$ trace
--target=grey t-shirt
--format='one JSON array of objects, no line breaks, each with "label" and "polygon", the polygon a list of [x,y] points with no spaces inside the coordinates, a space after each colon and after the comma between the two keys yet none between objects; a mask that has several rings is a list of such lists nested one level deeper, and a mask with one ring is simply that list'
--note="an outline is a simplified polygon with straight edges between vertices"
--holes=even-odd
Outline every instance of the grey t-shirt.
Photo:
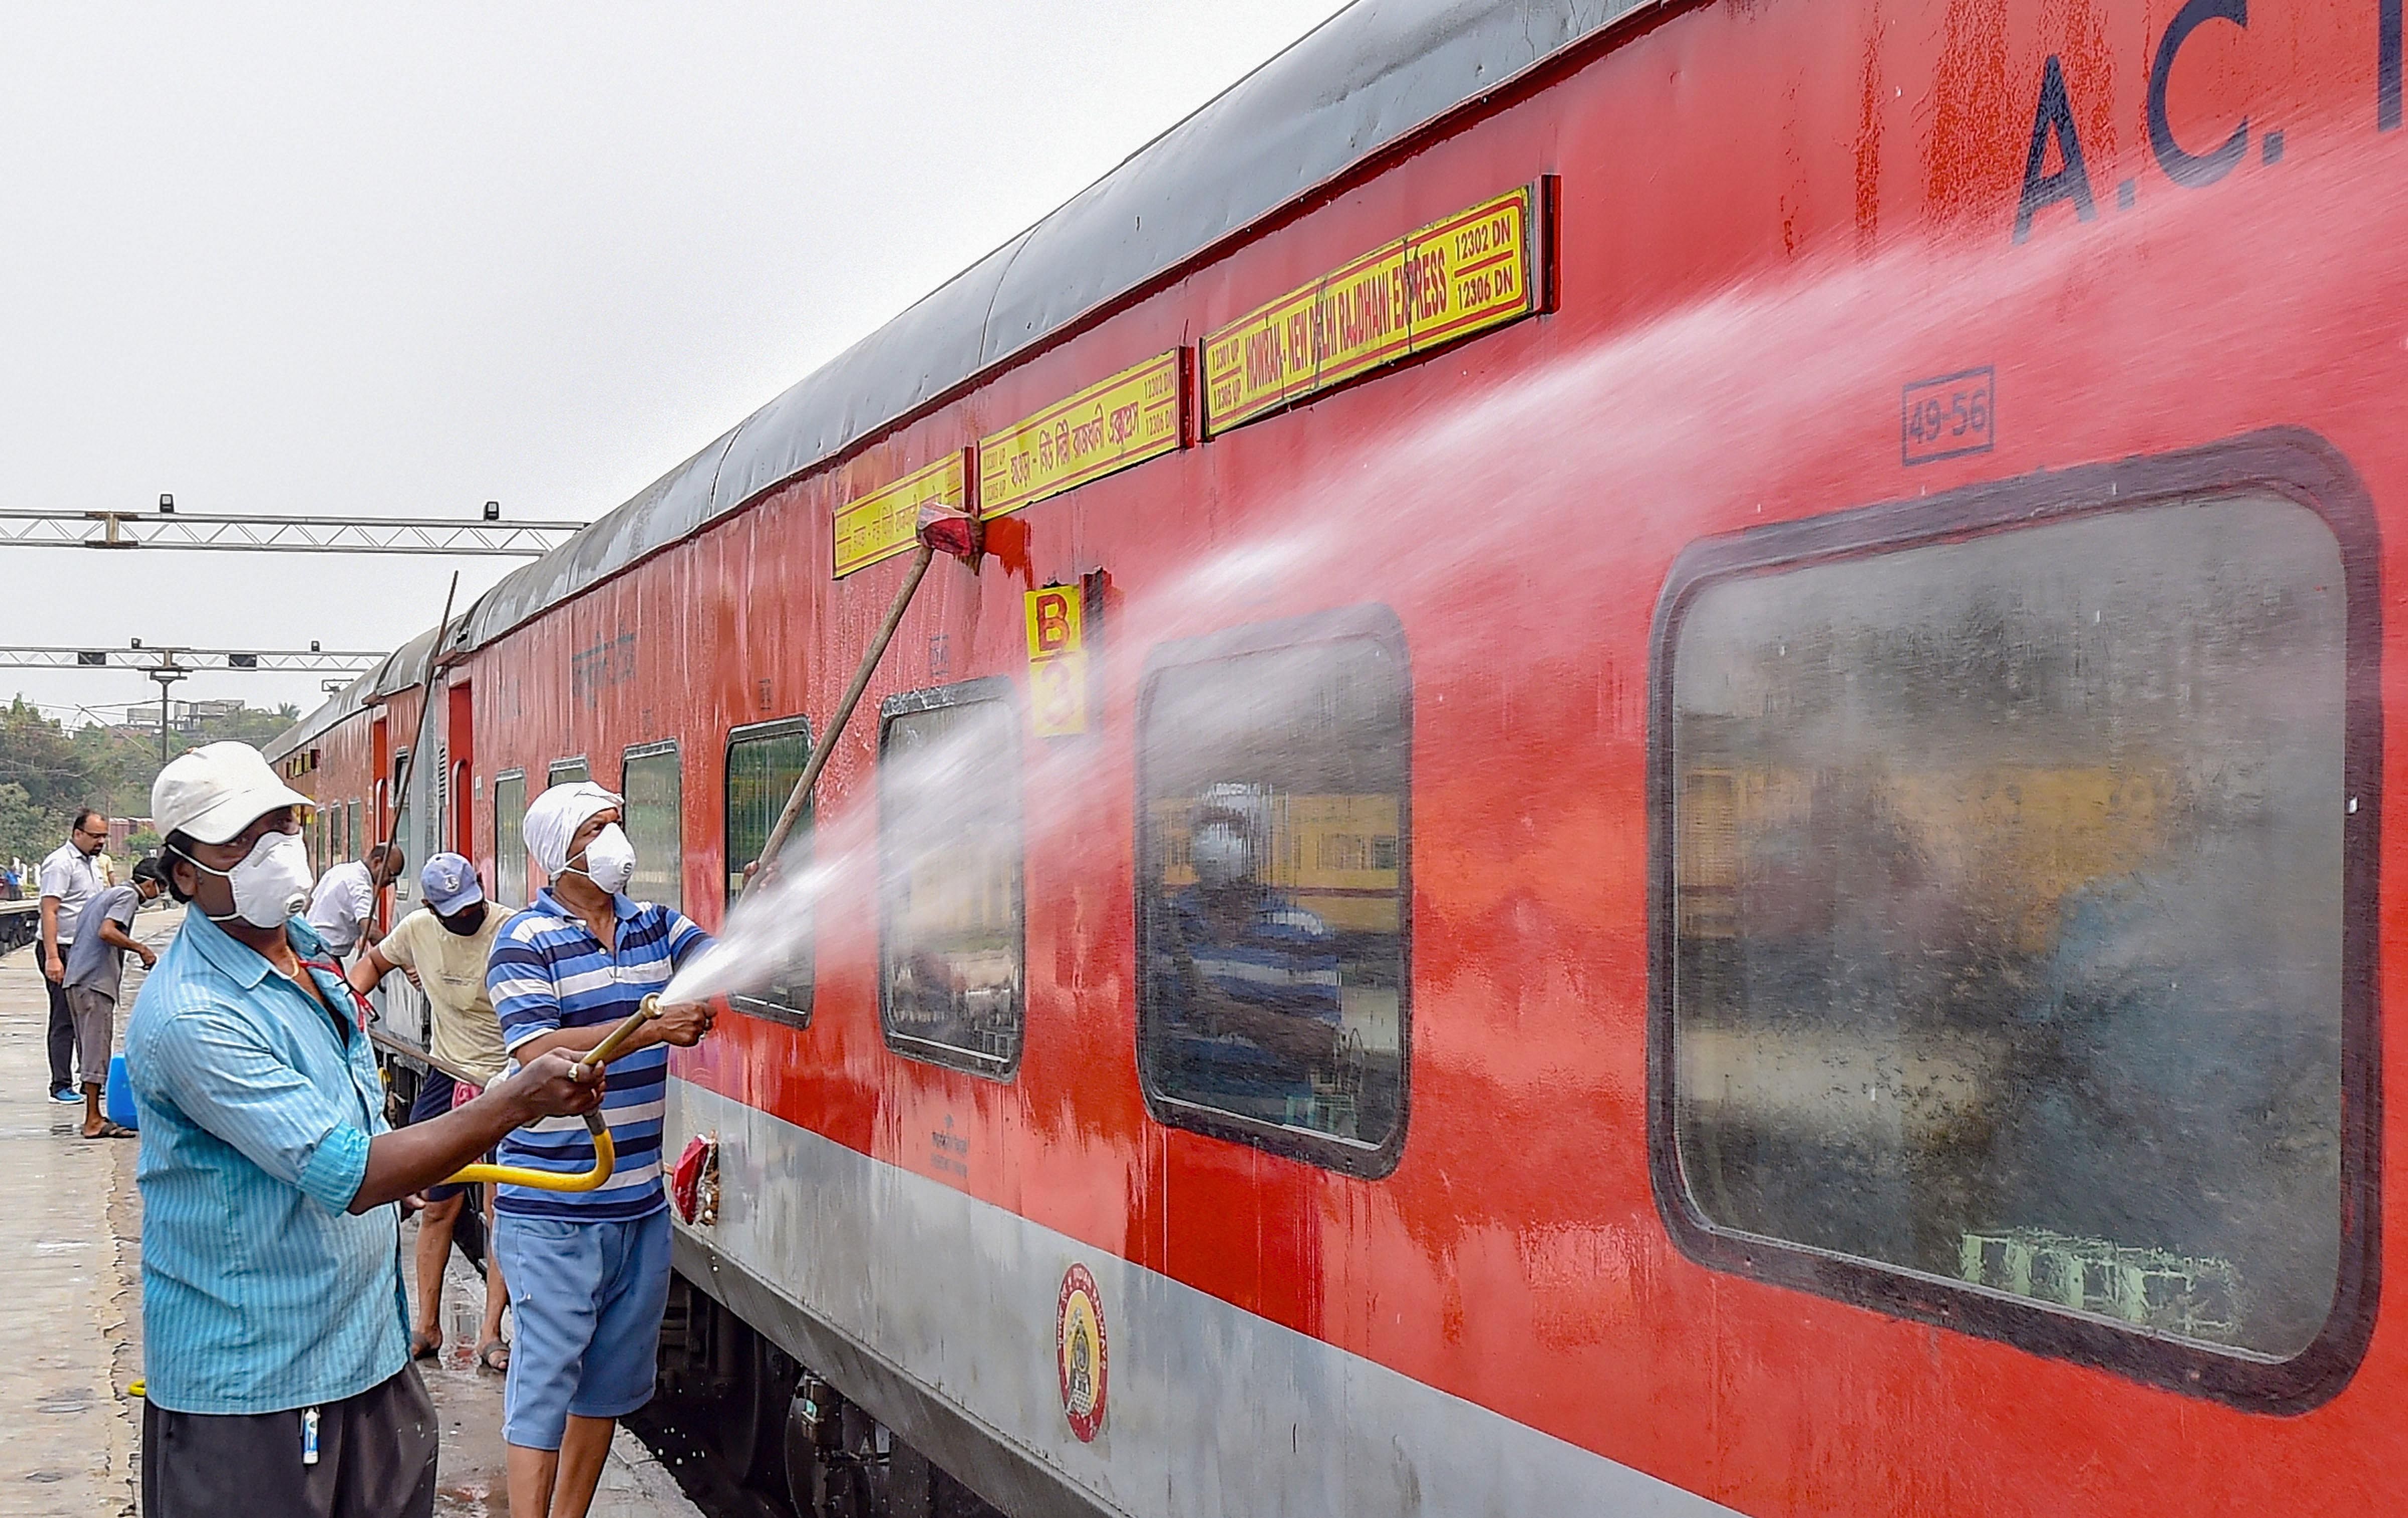
[{"label": "grey t-shirt", "polygon": [[98,928],[105,918],[129,931],[140,900],[137,889],[129,883],[105,888],[92,898],[75,922],[73,941],[66,951],[64,988],[88,987],[97,989],[113,1001],[118,996],[124,951],[104,942]]}]

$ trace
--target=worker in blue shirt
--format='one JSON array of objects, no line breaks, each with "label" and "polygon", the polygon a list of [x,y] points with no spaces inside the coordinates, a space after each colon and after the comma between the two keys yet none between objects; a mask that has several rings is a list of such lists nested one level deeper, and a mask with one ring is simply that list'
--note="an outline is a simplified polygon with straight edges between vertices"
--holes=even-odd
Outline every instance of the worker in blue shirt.
[{"label": "worker in blue shirt", "polygon": [[424,1517],[434,1511],[438,1422],[408,1353],[408,1321],[398,1239],[398,1199],[451,1175],[523,1123],[594,1110],[604,1094],[566,1054],[531,1060],[519,1075],[438,1119],[387,1132],[381,1086],[359,1003],[323,943],[297,915],[311,882],[299,813],[308,799],[283,786],[255,748],[225,741],[190,751],[161,770],[151,798],[171,894],[190,904],[178,936],[142,987],[126,1030],[127,1066],[139,1116],[146,1396],[140,1462],[145,1518]]}]

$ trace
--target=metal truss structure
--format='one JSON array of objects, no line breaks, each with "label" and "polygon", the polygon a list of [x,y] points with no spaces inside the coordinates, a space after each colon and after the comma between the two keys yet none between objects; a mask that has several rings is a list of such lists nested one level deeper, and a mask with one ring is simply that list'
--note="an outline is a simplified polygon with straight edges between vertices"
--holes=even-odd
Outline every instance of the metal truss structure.
[{"label": "metal truss structure", "polygon": [[207,650],[179,647],[150,647],[137,643],[126,649],[84,649],[48,647],[0,646],[0,668],[120,669],[178,678],[186,673],[226,671],[293,672],[362,672],[386,658],[384,651],[324,651],[313,643],[308,650]]},{"label": "metal truss structure", "polygon": [[165,504],[157,513],[104,511],[66,512],[0,508],[0,546],[81,547],[109,550],[168,549],[287,552],[381,553],[460,556],[535,556],[550,551],[585,524],[572,522],[504,522],[489,508],[485,521],[453,522],[371,517],[263,517],[179,513]]}]

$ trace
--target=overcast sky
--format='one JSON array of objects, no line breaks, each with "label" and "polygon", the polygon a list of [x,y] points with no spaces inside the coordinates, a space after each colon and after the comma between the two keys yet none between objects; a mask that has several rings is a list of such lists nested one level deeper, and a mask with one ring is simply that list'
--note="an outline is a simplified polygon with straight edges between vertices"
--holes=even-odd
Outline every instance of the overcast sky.
[{"label": "overcast sky", "polygon": [[[1039,216],[1334,11],[1340,0],[890,0],[882,4],[551,3],[128,6],[0,3],[0,184],[10,231],[0,247],[0,448],[9,508],[150,509],[165,491],[186,511],[469,518],[490,498],[512,517],[588,520],[624,500],[789,384]],[[435,623],[451,568],[461,567],[463,604],[519,561],[7,549],[7,643],[388,648]],[[157,696],[142,675],[0,670],[0,687],[46,704],[116,709]],[[317,703],[319,677],[214,675],[185,680],[175,697]]]}]

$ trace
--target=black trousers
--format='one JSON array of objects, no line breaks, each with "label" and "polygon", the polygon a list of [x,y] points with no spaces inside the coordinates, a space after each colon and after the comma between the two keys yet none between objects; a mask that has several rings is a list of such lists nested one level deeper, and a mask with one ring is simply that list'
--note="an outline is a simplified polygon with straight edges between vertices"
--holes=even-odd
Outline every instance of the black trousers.
[{"label": "black trousers", "polygon": [[438,1424],[434,1406],[414,1366],[378,1386],[347,1399],[319,1406],[317,1463],[304,1464],[304,1410],[240,1416],[179,1413],[145,1402],[140,1457],[142,1518],[431,1518],[436,1496]]},{"label": "black trousers", "polygon": [[[51,1091],[74,1086],[74,1062],[77,1039],[74,1021],[61,981],[45,980],[50,1003],[47,1039]],[[86,1080],[98,1083],[106,1083],[107,1071],[84,1072]],[[37,968],[48,954],[43,946],[36,942]],[[68,946],[64,943],[58,947],[63,961]]]}]

